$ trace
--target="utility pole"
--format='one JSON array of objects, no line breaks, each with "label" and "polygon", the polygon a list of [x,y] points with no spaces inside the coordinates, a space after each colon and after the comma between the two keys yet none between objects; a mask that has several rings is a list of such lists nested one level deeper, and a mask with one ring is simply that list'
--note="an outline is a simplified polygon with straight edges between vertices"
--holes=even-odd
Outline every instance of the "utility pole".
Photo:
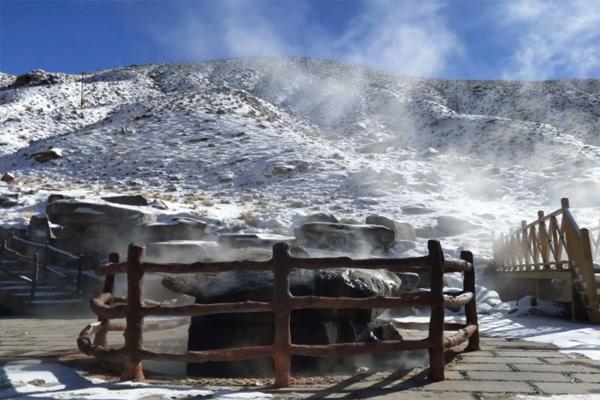
[{"label": "utility pole", "polygon": [[84,73],[81,73],[80,90],[80,108],[83,109],[84,98],[83,91],[83,85]]}]

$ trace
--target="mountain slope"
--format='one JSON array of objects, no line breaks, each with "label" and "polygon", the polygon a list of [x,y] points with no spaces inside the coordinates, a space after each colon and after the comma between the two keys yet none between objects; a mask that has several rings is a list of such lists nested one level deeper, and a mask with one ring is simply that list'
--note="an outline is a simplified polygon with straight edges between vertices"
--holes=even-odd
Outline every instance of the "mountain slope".
[{"label": "mountain slope", "polygon": [[[20,205],[4,211],[4,221],[18,220],[42,205],[44,197],[54,190],[69,190],[79,194],[93,195],[109,192],[141,192],[170,201],[173,212],[188,213],[220,221],[222,229],[260,229],[286,232],[295,216],[318,210],[359,219],[371,213],[387,214],[416,225],[423,238],[442,235],[448,246],[466,246],[484,255],[489,253],[490,230],[503,231],[522,218],[532,218],[538,208],[557,209],[559,196],[572,197],[573,207],[584,206],[581,218],[592,218],[600,204],[595,194],[600,187],[600,154],[597,147],[600,124],[600,80],[581,80],[536,82],[460,81],[412,78],[331,61],[292,58],[278,59],[225,60],[204,63],[134,66],[77,75],[37,73],[27,79],[0,75],[0,171],[12,171],[18,175],[19,186],[2,189],[20,192]],[[474,227],[460,235],[446,236],[436,228],[437,218],[448,214],[472,221]],[[37,163],[31,155],[53,147],[63,149],[63,157],[49,163]],[[250,210],[258,216],[258,227],[245,226],[237,217]]]}]

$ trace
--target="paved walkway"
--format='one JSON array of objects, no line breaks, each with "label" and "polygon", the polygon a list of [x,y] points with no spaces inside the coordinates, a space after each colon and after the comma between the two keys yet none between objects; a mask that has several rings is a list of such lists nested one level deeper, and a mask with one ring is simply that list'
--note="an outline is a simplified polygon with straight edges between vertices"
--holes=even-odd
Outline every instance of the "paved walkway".
[{"label": "paved walkway", "polygon": [[[521,341],[512,341],[496,338],[482,338],[482,351],[470,353],[447,353],[446,381],[429,384],[426,380],[427,369],[419,368],[391,373],[362,373],[353,376],[297,380],[298,386],[284,390],[271,390],[263,385],[263,381],[255,381],[253,389],[270,392],[277,397],[296,399],[352,399],[357,398],[380,399],[470,399],[474,400],[491,399],[508,399],[520,394],[537,395],[566,394],[597,394],[600,399],[600,361],[590,360],[581,356],[560,353],[553,345]],[[64,362],[90,367],[91,363],[77,352],[75,341],[78,332],[93,319],[58,320],[54,319],[0,319],[0,362],[44,362],[58,359]],[[146,336],[145,344],[149,347],[158,342],[169,342],[172,351],[185,344],[186,328],[162,332]],[[181,383],[203,385],[210,384],[238,385],[249,384],[248,380],[193,380],[181,378],[176,380]],[[121,334],[114,334],[110,340],[115,344],[122,343]],[[153,375],[155,383],[163,380],[159,375]]]}]

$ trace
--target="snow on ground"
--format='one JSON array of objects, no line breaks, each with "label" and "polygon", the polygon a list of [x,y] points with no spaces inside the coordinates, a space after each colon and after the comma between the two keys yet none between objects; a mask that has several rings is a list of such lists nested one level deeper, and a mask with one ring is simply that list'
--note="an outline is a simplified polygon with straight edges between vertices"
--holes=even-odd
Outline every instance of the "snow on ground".
[{"label": "snow on ground", "polygon": [[[524,218],[531,219],[538,209],[558,209],[560,197],[570,196],[583,222],[597,224],[600,203],[595,195],[600,187],[600,152],[597,132],[600,127],[600,80],[530,82],[458,81],[412,78],[330,61],[292,58],[280,59],[225,60],[204,63],[134,66],[93,72],[82,75],[57,74],[54,84],[22,87],[8,86],[14,77],[3,75],[0,90],[0,172],[13,171],[19,180],[15,186],[1,185],[0,194],[17,194],[19,205],[0,210],[2,225],[25,223],[32,213],[42,210],[47,194],[58,191],[90,196],[117,193],[139,193],[166,201],[173,212],[221,222],[218,229],[289,233],[290,224],[300,215],[321,211],[359,220],[372,213],[384,214],[414,225],[419,236],[418,251],[424,252],[427,237],[440,237],[445,249],[469,248],[479,257],[490,257],[492,231],[504,232]],[[455,216],[473,223],[456,233],[437,230],[438,217]],[[42,164],[32,159],[33,153],[54,147],[63,149],[63,158]],[[243,213],[257,215],[250,226],[240,217]]]},{"label": "snow on ground", "polygon": [[533,395],[517,395],[514,399],[523,400],[598,400],[598,394],[584,394],[582,395],[539,395],[541,396]]},{"label": "snow on ground", "polygon": [[[600,360],[600,326],[572,322],[562,318],[531,315],[522,309],[511,308],[509,303],[501,303],[496,308],[503,311],[493,311],[488,314],[480,314],[478,319],[480,334],[487,337],[500,337],[508,339],[522,340],[543,343],[550,343],[556,346],[564,353],[578,353],[591,359]],[[429,322],[429,315],[422,315],[396,318],[387,316],[386,319],[406,322]],[[446,311],[446,322],[454,322],[465,323],[464,312],[454,313]],[[549,307],[548,313],[555,311],[555,307]]]},{"label": "snow on ground", "polygon": [[54,363],[43,363],[41,364],[7,364],[0,368],[0,399],[45,399],[49,398],[67,400],[71,399],[104,400],[171,399],[200,398],[229,400],[244,399],[272,399],[273,395],[252,391],[236,391],[223,388],[212,390],[192,388],[188,386],[160,385],[132,382],[111,382],[85,376],[75,369]]},{"label": "snow on ground", "polygon": [[485,336],[524,340],[528,341],[554,344],[565,353],[577,353],[596,360],[600,360],[600,326],[576,323],[562,319],[532,316],[514,316],[498,313],[488,315],[483,316],[479,319],[481,335]]}]

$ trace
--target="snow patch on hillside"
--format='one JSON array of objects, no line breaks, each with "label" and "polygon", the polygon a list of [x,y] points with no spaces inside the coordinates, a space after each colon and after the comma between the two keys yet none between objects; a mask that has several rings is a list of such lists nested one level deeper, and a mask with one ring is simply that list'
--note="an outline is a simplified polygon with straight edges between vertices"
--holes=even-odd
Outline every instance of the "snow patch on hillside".
[{"label": "snow patch on hillside", "polygon": [[[600,201],[596,195],[600,185],[600,153],[597,133],[600,129],[600,81],[594,80],[527,82],[493,81],[456,81],[407,77],[336,62],[301,58],[226,60],[202,63],[134,66],[77,75],[61,74],[58,84],[18,87],[9,86],[15,77],[0,75],[0,172],[13,171],[19,182],[0,190],[19,195],[19,206],[1,210],[3,224],[22,222],[41,209],[48,193],[63,191],[92,197],[112,193],[140,193],[167,201],[175,214],[220,221],[219,230],[254,230],[287,233],[295,217],[322,210],[358,220],[377,212],[414,225],[419,236],[418,252],[424,251],[427,238],[441,238],[445,249],[469,248],[482,257],[490,256],[492,231],[505,232],[522,219],[532,219],[539,208],[548,211],[558,208],[560,197],[571,197],[580,224],[596,224]],[[466,231],[451,235],[439,229],[439,218],[454,216],[472,223]],[[54,147],[63,149],[63,157],[45,164],[34,161],[32,154]],[[256,213],[258,225],[248,226],[239,218],[242,212]]]}]

